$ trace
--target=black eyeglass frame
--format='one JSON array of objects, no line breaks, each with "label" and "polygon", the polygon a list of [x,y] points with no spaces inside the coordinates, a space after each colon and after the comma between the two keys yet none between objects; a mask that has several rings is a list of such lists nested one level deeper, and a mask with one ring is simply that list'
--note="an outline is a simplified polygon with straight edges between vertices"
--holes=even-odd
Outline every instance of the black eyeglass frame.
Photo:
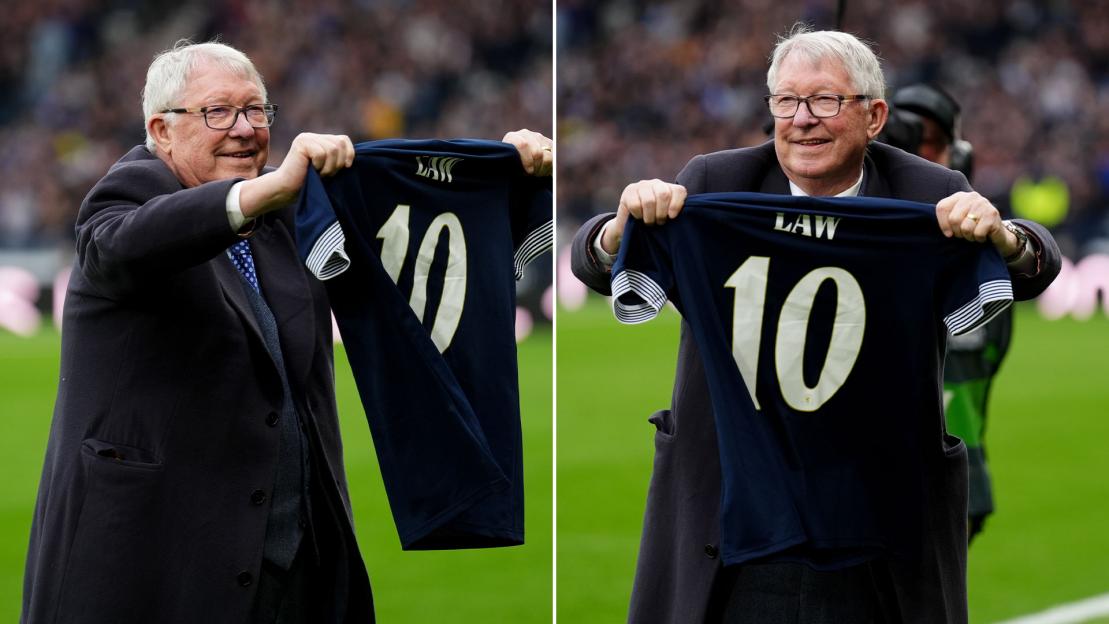
[{"label": "black eyeglass frame", "polygon": [[[803,102],[812,117],[825,119],[838,116],[842,110],[843,102],[874,100],[872,96],[862,94],[848,95],[829,93],[818,93],[804,97],[787,94],[771,94],[763,97],[772,116],[776,118],[787,119],[795,117]],[[837,102],[837,110],[831,114],[817,114],[809,101],[814,98],[835,98]],[[794,98],[796,105],[792,113],[787,115],[775,113],[771,99],[784,97]]]},{"label": "black eyeglass frame", "polygon": [[[177,108],[163,109],[160,113],[186,113],[203,115],[207,127],[214,130],[228,130],[234,127],[241,113],[253,129],[263,129],[272,127],[279,107],[274,104],[256,104],[243,107],[238,107],[228,104],[214,105],[196,108]],[[236,113],[230,117],[230,123],[222,127],[213,126],[208,117],[209,111],[220,108],[233,109]],[[254,125],[246,115],[247,111],[261,109],[265,114],[267,122],[265,125]]]}]

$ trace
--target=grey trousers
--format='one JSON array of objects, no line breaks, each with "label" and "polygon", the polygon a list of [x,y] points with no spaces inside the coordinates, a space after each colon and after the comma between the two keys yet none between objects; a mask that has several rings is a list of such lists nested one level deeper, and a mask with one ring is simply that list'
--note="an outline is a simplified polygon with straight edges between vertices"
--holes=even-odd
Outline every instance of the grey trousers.
[{"label": "grey trousers", "polygon": [[[286,571],[266,561],[262,563],[251,624],[343,624],[354,622],[361,624],[373,624],[372,601],[368,591],[352,593],[350,589],[356,578],[364,578],[360,561],[352,561],[348,553],[350,548],[340,531],[336,512],[330,507],[317,483],[314,479],[311,483],[311,526],[305,533],[290,569]],[[368,619],[358,617],[358,613],[369,613]]]},{"label": "grey trousers", "polygon": [[321,585],[321,574],[309,533],[305,537],[289,570],[283,570],[268,561],[263,561],[259,577],[252,623],[257,624],[306,624],[323,621],[321,615],[331,610],[331,592]]}]

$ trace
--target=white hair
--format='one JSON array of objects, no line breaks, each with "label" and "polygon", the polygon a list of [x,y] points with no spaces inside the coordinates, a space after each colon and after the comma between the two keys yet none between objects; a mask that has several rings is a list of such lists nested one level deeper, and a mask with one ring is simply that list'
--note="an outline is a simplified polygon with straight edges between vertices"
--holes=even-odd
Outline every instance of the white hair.
[{"label": "white hair", "polygon": [[872,98],[884,98],[886,85],[878,57],[866,43],[853,35],[837,31],[813,31],[804,24],[796,24],[787,35],[780,36],[771,58],[771,62],[767,75],[767,85],[770,92],[775,92],[780,65],[789,54],[798,54],[815,65],[823,60],[833,60],[841,63],[849,77],[855,92],[847,95],[866,95]]},{"label": "white hair", "polygon": [[[156,55],[148,69],[142,99],[144,122],[148,121],[153,115],[169,108],[175,108],[181,105],[177,100],[185,90],[191,72],[204,61],[213,63],[221,69],[236,73],[254,82],[259,87],[263,101],[267,101],[264,80],[246,55],[233,47],[217,42],[195,43],[185,38],[176,42],[172,48]],[[153,153],[156,148],[156,144],[148,129],[146,135],[146,146]],[[173,114],[166,116],[167,123],[172,123]]]}]

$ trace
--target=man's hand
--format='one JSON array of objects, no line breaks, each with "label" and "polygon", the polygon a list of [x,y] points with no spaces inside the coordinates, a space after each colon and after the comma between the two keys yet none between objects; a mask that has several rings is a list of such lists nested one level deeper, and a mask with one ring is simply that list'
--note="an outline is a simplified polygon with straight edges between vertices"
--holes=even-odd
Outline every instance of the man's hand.
[{"label": "man's hand", "polygon": [[539,133],[525,129],[510,132],[505,135],[502,141],[513,145],[518,149],[524,169],[528,174],[539,177],[546,177],[551,176],[553,168],[553,141]]},{"label": "man's hand", "polygon": [[296,199],[304,182],[309,164],[326,178],[353,164],[355,152],[351,141],[346,135],[328,135],[301,133],[294,139],[287,155],[278,169],[243,183],[240,192],[240,205],[244,217],[253,218],[287,205]]},{"label": "man's hand", "polygon": [[640,181],[627,186],[622,193],[616,217],[605,226],[600,246],[608,253],[615,254],[619,250],[620,242],[629,216],[648,224],[661,224],[680,215],[688,192],[684,186],[664,182],[658,179]]},{"label": "man's hand", "polygon": [[945,236],[962,238],[969,241],[984,242],[989,239],[1003,257],[1009,257],[1019,250],[1020,242],[1015,235],[1006,228],[997,209],[985,198],[976,192],[958,192],[940,201],[936,206],[936,212],[939,225]]}]

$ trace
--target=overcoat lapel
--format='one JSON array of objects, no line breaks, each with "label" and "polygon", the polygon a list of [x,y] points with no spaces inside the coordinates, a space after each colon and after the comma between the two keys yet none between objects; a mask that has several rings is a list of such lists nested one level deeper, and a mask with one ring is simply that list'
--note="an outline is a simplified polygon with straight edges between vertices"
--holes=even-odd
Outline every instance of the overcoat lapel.
[{"label": "overcoat lapel", "polygon": [[298,257],[294,241],[283,223],[274,218],[251,239],[251,248],[263,296],[275,316],[288,378],[293,388],[303,388],[310,371],[316,336],[314,332],[304,331],[304,327],[315,327],[314,312],[309,278]]},{"label": "overcoat lapel", "polygon": [[254,341],[257,349],[266,354],[270,369],[274,375],[276,383],[280,383],[277,374],[277,365],[267,347],[258,322],[244,289],[248,287],[231,260],[225,252],[218,255],[212,262],[217,279],[226,299],[238,315],[246,328],[250,341]]},{"label": "overcoat lapel", "polygon": [[782,194],[789,195],[791,191],[789,185],[788,179],[779,165],[768,168],[767,174],[763,179],[758,191],[762,193],[775,194]]},{"label": "overcoat lapel", "polygon": [[873,197],[888,198],[892,197],[892,191],[886,179],[882,176],[878,174],[877,167],[874,161],[870,156],[869,150],[864,160],[864,179],[860,192],[860,196]]}]

